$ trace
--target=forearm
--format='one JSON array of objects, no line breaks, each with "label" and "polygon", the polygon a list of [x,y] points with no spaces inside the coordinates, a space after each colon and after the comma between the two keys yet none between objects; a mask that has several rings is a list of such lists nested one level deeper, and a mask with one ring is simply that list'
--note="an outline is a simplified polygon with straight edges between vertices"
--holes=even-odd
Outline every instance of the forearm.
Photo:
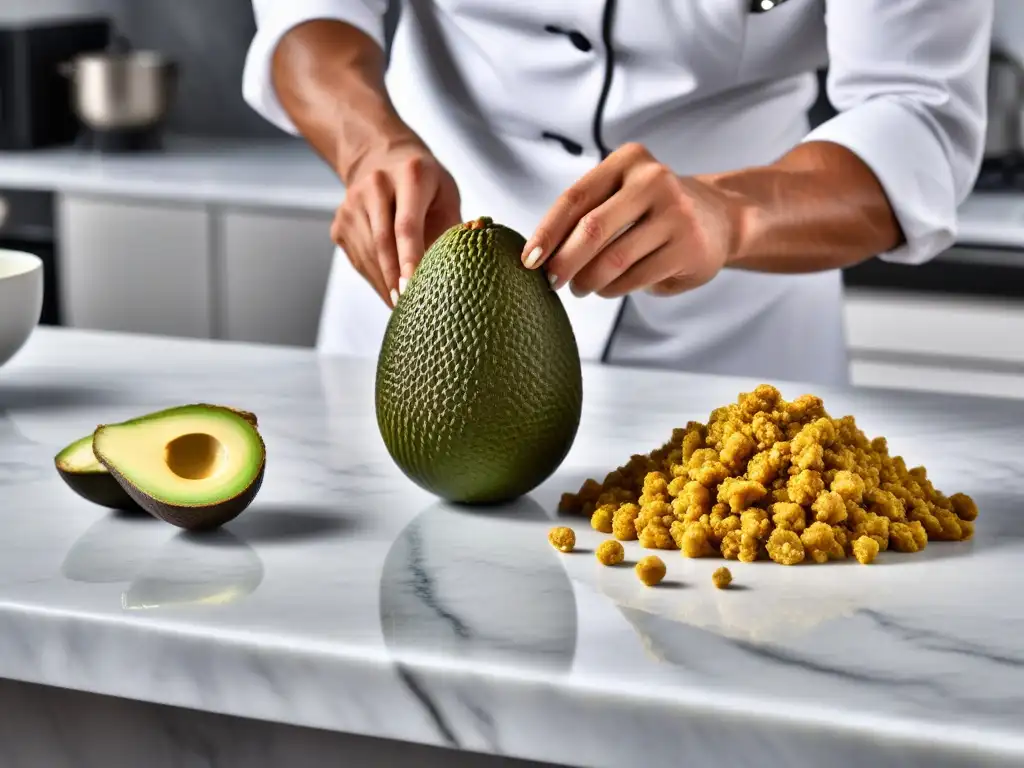
[{"label": "forearm", "polygon": [[823,142],[807,142],[798,146],[774,164],[701,178],[729,195],[735,202],[735,238],[727,267],[777,273],[803,273],[846,267],[890,250],[903,242],[903,234],[885,194],[876,177],[854,153],[838,144]]},{"label": "forearm", "polygon": [[297,26],[284,36],[275,51],[271,67],[273,84],[282,106],[305,139],[336,171],[344,183],[348,183],[360,160],[373,148],[386,144],[415,140],[415,135],[400,119],[391,103],[384,84],[385,56],[378,44],[361,31],[343,21],[315,20]]}]

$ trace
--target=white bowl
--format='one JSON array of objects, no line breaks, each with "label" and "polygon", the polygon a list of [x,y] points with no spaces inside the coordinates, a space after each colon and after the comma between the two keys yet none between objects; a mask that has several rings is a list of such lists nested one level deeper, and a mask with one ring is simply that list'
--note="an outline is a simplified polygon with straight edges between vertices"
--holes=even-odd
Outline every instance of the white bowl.
[{"label": "white bowl", "polygon": [[43,272],[41,258],[28,253],[0,249],[0,367],[13,357],[27,341],[38,324],[41,315],[43,298]]}]

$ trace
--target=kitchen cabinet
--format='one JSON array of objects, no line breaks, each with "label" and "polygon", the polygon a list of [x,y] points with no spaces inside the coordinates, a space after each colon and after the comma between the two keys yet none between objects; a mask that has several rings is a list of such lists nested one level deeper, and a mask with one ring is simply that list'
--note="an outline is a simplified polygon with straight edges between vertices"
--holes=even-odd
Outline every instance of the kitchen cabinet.
[{"label": "kitchen cabinet", "polygon": [[208,338],[314,347],[334,249],[330,237],[331,213],[228,206],[160,200],[133,201],[126,198],[64,194],[58,202],[59,274],[65,323],[71,327],[196,338]]},{"label": "kitchen cabinet", "polygon": [[209,339],[213,334],[211,284],[210,219],[205,206],[166,202],[136,202],[125,199],[66,194],[58,198],[57,221],[59,244],[58,272],[65,323],[71,327]]},{"label": "kitchen cabinet", "polygon": [[844,308],[847,338],[851,362],[851,379],[855,385],[1024,399],[1024,302],[1017,301],[916,293],[908,291],[851,289],[847,288]]},{"label": "kitchen cabinet", "polygon": [[308,346],[314,346],[334,249],[330,236],[331,215],[326,213],[278,212],[261,209],[224,209],[218,216],[217,257],[219,264],[220,285],[216,309],[222,337],[228,340]]}]

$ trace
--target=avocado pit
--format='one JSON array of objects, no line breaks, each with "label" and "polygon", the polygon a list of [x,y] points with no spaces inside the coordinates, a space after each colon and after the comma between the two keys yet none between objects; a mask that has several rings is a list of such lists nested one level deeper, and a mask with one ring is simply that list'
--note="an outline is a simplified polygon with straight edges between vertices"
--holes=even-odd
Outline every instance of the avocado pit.
[{"label": "avocado pit", "polygon": [[227,464],[227,449],[215,436],[205,433],[189,433],[171,440],[165,447],[165,462],[169,470],[182,479],[191,480],[203,480],[219,473]]}]

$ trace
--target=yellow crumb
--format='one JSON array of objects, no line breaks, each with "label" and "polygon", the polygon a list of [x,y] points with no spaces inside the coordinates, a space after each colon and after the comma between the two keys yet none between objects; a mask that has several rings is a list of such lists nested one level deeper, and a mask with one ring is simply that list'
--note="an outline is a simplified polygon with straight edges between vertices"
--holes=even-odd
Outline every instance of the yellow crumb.
[{"label": "yellow crumb", "polygon": [[661,582],[667,571],[665,563],[657,556],[651,556],[643,557],[637,564],[635,568],[638,578],[647,586],[654,586]]},{"label": "yellow crumb", "polygon": [[975,501],[963,493],[945,494],[935,487],[924,466],[909,466],[903,457],[890,453],[890,443],[882,436],[870,438],[858,427],[853,416],[831,417],[821,398],[808,393],[788,402],[772,385],[764,384],[711,411],[706,422],[691,421],[672,430],[668,440],[648,453],[631,455],[627,462],[607,473],[602,482],[589,478],[575,493],[564,494],[558,506],[565,513],[586,515],[594,529],[623,541],[635,539],[644,550],[680,550],[686,557],[714,557],[745,562],[768,559],[783,565],[822,564],[852,556],[866,563],[888,548],[901,553],[921,552],[931,541],[960,542],[973,538],[978,511]]},{"label": "yellow crumb", "polygon": [[862,564],[871,564],[875,559],[879,551],[879,545],[877,541],[869,536],[861,536],[852,543],[853,553],[857,560]]},{"label": "yellow crumb", "polygon": [[613,539],[609,539],[602,542],[596,549],[596,556],[599,562],[607,566],[612,566],[621,563],[624,559],[624,548],[619,542]]},{"label": "yellow crumb", "polygon": [[549,533],[548,540],[555,548],[564,553],[572,552],[575,546],[576,540],[574,531],[568,527],[561,526],[552,528]]},{"label": "yellow crumb", "polygon": [[729,586],[732,581],[732,575],[729,569],[723,566],[715,570],[712,575],[712,582],[715,587],[719,589],[723,589]]},{"label": "yellow crumb", "polygon": [[594,510],[591,519],[591,524],[593,529],[603,533],[612,533],[613,529],[613,518],[618,505],[613,504],[605,504]]}]

